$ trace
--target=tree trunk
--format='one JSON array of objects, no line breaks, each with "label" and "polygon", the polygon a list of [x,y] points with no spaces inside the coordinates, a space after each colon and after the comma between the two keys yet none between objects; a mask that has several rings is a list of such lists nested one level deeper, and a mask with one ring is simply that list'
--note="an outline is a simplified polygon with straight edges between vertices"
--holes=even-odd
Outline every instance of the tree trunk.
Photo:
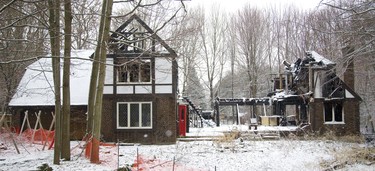
[{"label": "tree trunk", "polygon": [[60,164],[61,148],[61,108],[60,85],[60,48],[60,36],[59,32],[60,26],[59,22],[60,16],[59,8],[60,6],[60,0],[48,0],[49,10],[49,30],[51,46],[52,64],[53,72],[53,76],[55,99],[55,103],[56,125],[55,129],[54,148],[54,159],[53,164]]},{"label": "tree trunk", "polygon": [[[93,59],[93,63],[91,75],[89,91],[88,103],[87,114],[87,121],[86,134],[84,138],[84,139],[88,141],[91,139],[92,135],[93,121],[93,117],[95,109],[95,102],[97,91],[96,92],[98,78],[99,72],[99,66],[100,52],[101,46],[100,42],[102,41],[102,37],[99,35],[98,38],[98,44],[95,50],[94,56]],[[100,19],[99,33],[100,34],[103,33],[104,27],[103,25],[105,17],[102,15]],[[105,9],[105,7],[106,1],[103,1],[101,14],[105,14],[106,7]]]},{"label": "tree trunk", "polygon": [[99,26],[104,26],[103,31],[99,33],[99,40],[98,44],[99,48],[99,72],[97,86],[97,91],[95,99],[95,106],[93,118],[93,123],[92,128],[93,132],[92,145],[91,156],[90,161],[93,163],[99,163],[99,147],[101,130],[102,103],[103,91],[105,75],[105,71],[106,65],[105,66],[106,56],[106,43],[108,42],[110,25],[110,21],[111,21],[110,17],[112,10],[113,0],[103,0],[104,13],[102,13],[102,17],[104,17],[103,22]]},{"label": "tree trunk", "polygon": [[[99,72],[99,57],[101,44],[99,43],[98,44],[95,51],[93,59],[93,63],[90,82],[87,112],[87,121],[86,134],[84,138],[85,139],[87,143],[91,143],[93,130],[93,119],[95,107],[96,91],[97,84]],[[103,33],[103,25],[105,17],[102,15],[100,19],[100,22],[99,33]],[[91,154],[92,146],[87,146],[86,149],[86,154],[89,154],[91,159]],[[103,1],[101,14],[102,13],[103,15],[105,12],[105,1]],[[98,42],[100,42],[102,37],[98,35]]]},{"label": "tree trunk", "polygon": [[71,46],[71,39],[72,27],[71,29],[72,23],[71,4],[71,0],[64,0],[64,7],[65,11],[64,14],[65,24],[64,33],[65,31],[64,39],[65,37],[64,44],[64,53],[63,76],[63,95],[62,122],[62,142],[61,157],[69,161],[70,159],[70,68]]}]

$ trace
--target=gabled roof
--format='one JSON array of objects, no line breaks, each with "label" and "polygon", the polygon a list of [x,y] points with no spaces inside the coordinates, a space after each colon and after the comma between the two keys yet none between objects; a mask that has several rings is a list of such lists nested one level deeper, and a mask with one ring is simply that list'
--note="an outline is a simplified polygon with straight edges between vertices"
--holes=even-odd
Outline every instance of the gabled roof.
[{"label": "gabled roof", "polygon": [[308,51],[306,52],[307,58],[310,58],[314,60],[315,61],[315,65],[314,63],[313,68],[320,69],[329,69],[333,68],[336,64],[336,63],[330,60],[314,51]]},{"label": "gabled roof", "polygon": [[[151,29],[148,25],[135,14],[133,14],[128,20],[112,33],[110,40],[110,48],[116,52],[125,53],[129,53],[128,47],[129,48],[137,47],[136,43],[142,43],[142,40],[150,40],[151,44],[147,48],[149,49],[143,49],[142,53],[148,53],[146,52],[155,53],[162,53],[155,50],[156,43],[160,43],[161,47],[167,51],[167,54],[174,57],[177,56],[175,51]],[[134,27],[130,24],[133,22],[138,22],[143,29]],[[136,37],[140,35],[140,37]]]},{"label": "gabled roof", "polygon": [[[353,98],[360,101],[362,100],[360,96],[335,74],[333,69],[337,64],[328,59],[314,51],[306,51],[306,58],[301,59],[297,59],[297,61],[292,65],[287,62],[284,62],[284,65],[286,65],[286,70],[292,74],[293,81],[292,84],[291,89],[296,92],[301,91],[300,87],[306,85],[308,81],[308,76],[309,70],[307,66],[308,64],[312,64],[312,69],[317,70],[322,70],[327,71],[335,78],[328,81],[337,84],[334,90],[325,91],[324,93],[328,93],[327,98]],[[351,97],[345,97],[349,95]],[[346,92],[342,92],[342,90]]]},{"label": "gabled roof", "polygon": [[[354,97],[351,97],[359,101],[362,101],[362,98],[349,86],[342,80],[338,77],[336,75],[336,79],[339,79],[340,83],[340,85],[339,86],[349,93]],[[351,98],[346,96],[348,95],[345,91],[344,95],[345,93],[344,97],[341,98]],[[332,92],[330,93],[333,94],[335,90]]]},{"label": "gabled roof", "polygon": [[[55,101],[53,89],[54,84],[52,74],[52,65],[50,56],[49,54],[46,58],[42,58],[35,62],[29,65],[26,69],[26,71],[19,84],[15,94],[10,101],[9,106],[54,106]],[[71,53],[71,57],[75,59],[71,59],[71,72],[70,81],[71,101],[71,105],[87,105],[88,97],[89,86],[91,74],[92,67],[92,63],[89,59],[94,52],[94,50],[73,50]]]}]

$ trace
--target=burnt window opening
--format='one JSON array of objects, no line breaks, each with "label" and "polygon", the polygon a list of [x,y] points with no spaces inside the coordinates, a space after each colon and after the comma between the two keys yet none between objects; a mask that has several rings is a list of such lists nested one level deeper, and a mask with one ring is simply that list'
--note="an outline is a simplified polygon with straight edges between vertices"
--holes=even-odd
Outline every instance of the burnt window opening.
[{"label": "burnt window opening", "polygon": [[[147,39],[143,38],[145,37],[145,33],[139,33],[133,32],[135,33],[127,33],[128,36],[124,38],[126,42],[129,42],[128,45],[124,46],[123,49],[126,52],[141,52],[145,51],[146,47],[145,48],[146,42],[146,40],[150,41]],[[151,43],[147,43],[149,44]]]},{"label": "burnt window opening", "polygon": [[324,105],[324,118],[325,122],[332,123],[338,122],[340,123],[344,121],[343,118],[343,107],[342,102],[325,102]]},{"label": "burnt window opening", "polygon": [[[273,79],[274,85],[274,91],[278,90],[286,88],[285,87],[285,79],[283,76],[282,78],[278,77]],[[281,80],[281,84],[280,82]]]},{"label": "burnt window opening", "polygon": [[139,26],[135,26],[131,28],[126,28],[118,30],[111,35],[110,46],[110,51],[117,52],[134,53],[147,52],[152,51],[151,45],[152,46],[153,45],[152,41],[154,41],[149,37],[153,34],[151,33],[142,29],[136,28]]},{"label": "burnt window opening", "polygon": [[322,93],[324,97],[332,98],[333,97],[343,97],[345,96],[345,92],[343,88],[342,89],[342,84],[339,78],[333,73],[329,73],[325,78],[324,82],[323,91]]},{"label": "burnt window opening", "polygon": [[141,63],[140,66],[140,81],[143,82],[150,82],[151,80],[151,67],[150,62],[146,62],[148,63]]},{"label": "burnt window opening", "polygon": [[144,60],[137,60],[125,62],[125,64],[117,68],[117,82],[120,83],[150,83],[151,81],[151,60],[147,59],[146,60],[142,59]]}]

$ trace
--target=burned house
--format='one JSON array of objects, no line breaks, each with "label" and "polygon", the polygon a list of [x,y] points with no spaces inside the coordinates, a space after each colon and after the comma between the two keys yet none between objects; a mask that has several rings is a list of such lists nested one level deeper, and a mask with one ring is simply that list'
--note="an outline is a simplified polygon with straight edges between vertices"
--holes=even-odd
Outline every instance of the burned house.
[{"label": "burned house", "polygon": [[[308,115],[309,113],[308,122],[312,130],[322,132],[332,131],[338,135],[359,134],[360,132],[360,115],[359,106],[361,99],[358,94],[354,90],[354,77],[353,68],[349,68],[345,71],[343,80],[339,78],[335,71],[335,63],[327,59],[315,52],[313,51],[307,53],[307,58],[310,62],[306,65],[302,65],[301,67],[305,66],[308,71],[308,79],[298,79],[298,75],[303,75],[303,72],[295,73],[295,78],[294,76],[295,83],[292,84],[291,88],[299,94],[308,91],[313,93],[308,102]],[[308,89],[306,89],[306,84],[309,84]]]},{"label": "burned house", "polygon": [[[104,85],[102,115],[102,139],[106,141],[136,142],[150,144],[175,143],[176,139],[177,87],[177,70],[176,53],[148,26],[137,15],[133,15],[111,35],[106,61],[107,65]],[[9,105],[14,113],[14,125],[20,127],[25,117],[25,110],[29,113],[31,126],[35,123],[35,114],[41,112],[41,119],[45,128],[49,127],[53,117],[51,113],[54,109],[53,85],[50,58],[42,58],[29,66],[19,85],[16,93]],[[71,139],[82,139],[85,134],[86,126],[86,116],[92,61],[90,60],[93,50],[76,50],[71,53],[73,58],[71,68]]]},{"label": "burned house", "polygon": [[[335,69],[335,63],[313,51],[308,51],[305,58],[299,59],[293,63],[284,62],[285,70],[283,77],[274,78],[274,91],[269,93],[267,97],[257,98],[225,99],[217,98],[215,104],[216,123],[219,124],[220,106],[237,106],[248,105],[253,106],[253,112],[256,106],[263,106],[266,112],[265,106],[272,106],[272,112],[266,116],[253,113],[251,117],[263,122],[266,121],[266,126],[270,121],[271,118],[276,125],[283,125],[292,124],[301,126],[308,125],[311,131],[323,133],[331,131],[338,135],[353,134],[359,134],[360,117],[359,110],[359,105],[361,98],[354,91],[354,75],[352,70],[344,73],[344,80],[340,79],[336,74]],[[253,124],[250,120],[248,123]]]}]

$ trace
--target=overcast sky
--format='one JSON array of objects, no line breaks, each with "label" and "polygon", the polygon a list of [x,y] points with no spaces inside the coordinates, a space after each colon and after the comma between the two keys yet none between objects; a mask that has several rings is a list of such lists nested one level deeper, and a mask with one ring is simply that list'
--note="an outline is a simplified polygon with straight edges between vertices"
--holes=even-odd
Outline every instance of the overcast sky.
[{"label": "overcast sky", "polygon": [[303,9],[313,9],[317,7],[322,0],[192,0],[188,1],[185,1],[186,4],[195,6],[196,4],[204,5],[207,10],[212,4],[219,4],[221,8],[227,9],[225,10],[229,12],[235,11],[240,8],[244,5],[247,4],[254,5],[259,7],[280,6],[293,4],[297,7]]}]

